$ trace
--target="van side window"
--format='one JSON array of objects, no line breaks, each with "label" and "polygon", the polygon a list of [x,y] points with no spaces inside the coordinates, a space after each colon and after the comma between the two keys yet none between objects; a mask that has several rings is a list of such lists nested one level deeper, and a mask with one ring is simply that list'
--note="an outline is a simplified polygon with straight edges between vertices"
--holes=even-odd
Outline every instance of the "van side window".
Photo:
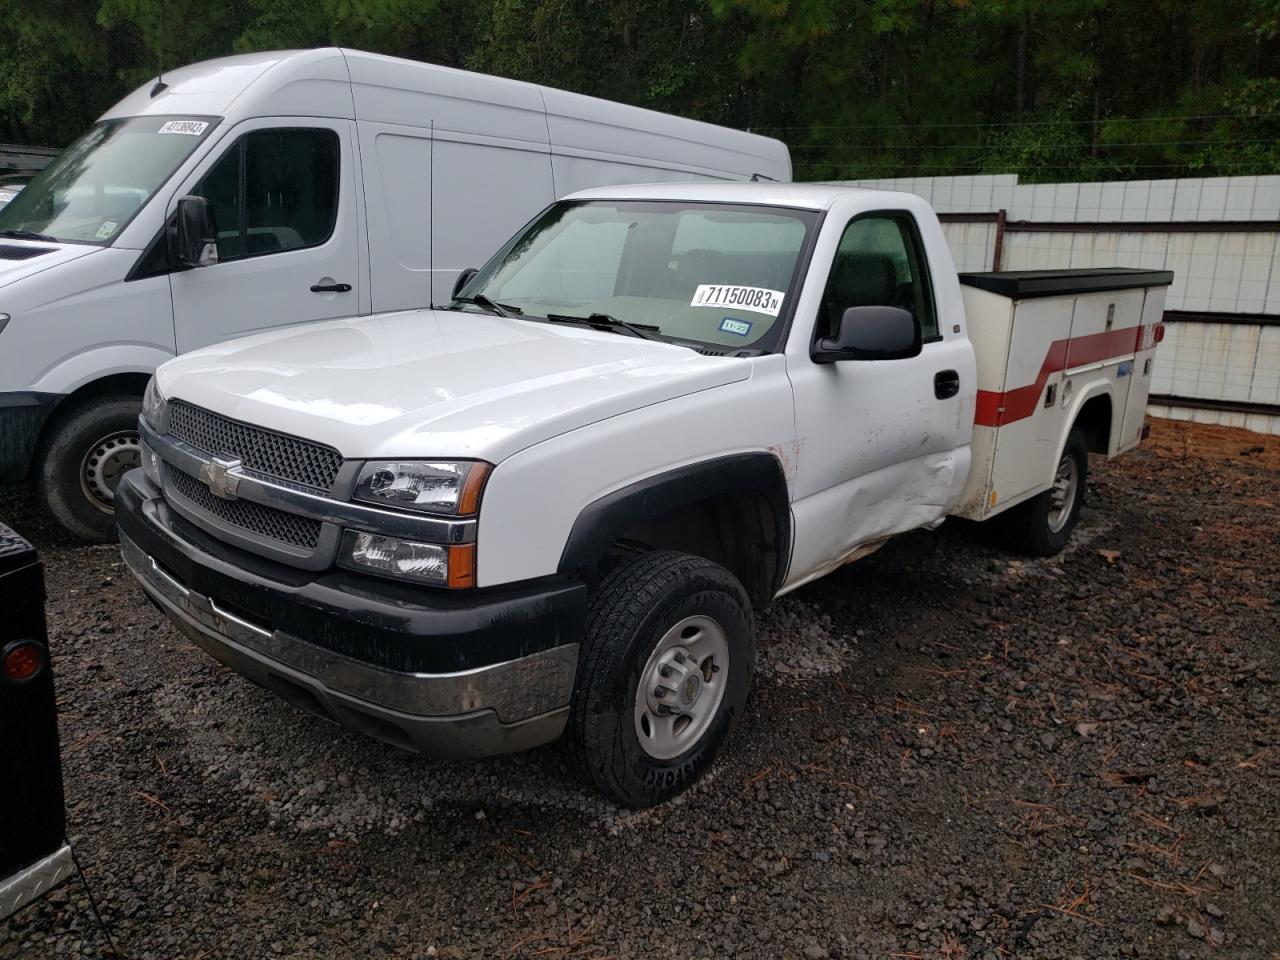
[{"label": "van side window", "polygon": [[283,129],[254,131],[240,138],[209,171],[192,192],[208,201],[216,231],[220,262],[321,245],[330,238],[336,219],[338,199],[339,139],[334,131],[321,129]]},{"label": "van side window", "polygon": [[913,220],[908,213],[885,212],[856,218],[847,225],[836,252],[823,302],[824,322],[818,325],[829,335],[836,334],[844,309],[855,306],[895,306],[911,311],[921,328],[924,342],[940,339],[933,295],[919,235]]}]

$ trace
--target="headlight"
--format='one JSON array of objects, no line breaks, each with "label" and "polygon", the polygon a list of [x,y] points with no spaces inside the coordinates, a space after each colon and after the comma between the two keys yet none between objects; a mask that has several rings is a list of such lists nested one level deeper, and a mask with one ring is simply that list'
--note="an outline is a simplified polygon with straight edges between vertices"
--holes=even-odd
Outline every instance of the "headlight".
[{"label": "headlight", "polygon": [[167,402],[160,392],[156,383],[156,379],[154,375],[149,381],[145,390],[142,405],[142,415],[154,430],[163,430],[166,426],[164,421],[167,410]]},{"label": "headlight", "polygon": [[455,516],[468,516],[477,513],[484,482],[491,468],[489,464],[479,461],[434,462],[406,460],[402,461],[369,461],[363,467],[357,480],[353,497],[358,500],[384,507]]},{"label": "headlight", "polygon": [[454,588],[473,587],[475,580],[475,544],[448,545],[430,544],[356,531],[347,531],[344,535],[338,563],[350,569],[374,573],[393,578]]}]

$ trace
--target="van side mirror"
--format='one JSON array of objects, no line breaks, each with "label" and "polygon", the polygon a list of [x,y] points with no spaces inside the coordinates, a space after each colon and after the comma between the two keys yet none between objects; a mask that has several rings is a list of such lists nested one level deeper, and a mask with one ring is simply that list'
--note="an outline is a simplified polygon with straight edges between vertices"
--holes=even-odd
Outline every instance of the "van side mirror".
[{"label": "van side mirror", "polygon": [[811,357],[815,363],[827,363],[849,360],[885,360],[910,358],[920,354],[922,347],[921,330],[908,310],[890,306],[857,306],[847,308],[842,315],[838,332],[835,336],[819,339],[811,349]]},{"label": "van side mirror", "polygon": [[216,231],[207,202],[204,198],[192,195],[178,199],[172,251],[177,262],[186,267],[202,267],[218,262]]},{"label": "van side mirror", "polygon": [[462,291],[466,286],[479,272],[477,268],[466,268],[459,273],[456,279],[452,292],[452,299],[456,300]]}]

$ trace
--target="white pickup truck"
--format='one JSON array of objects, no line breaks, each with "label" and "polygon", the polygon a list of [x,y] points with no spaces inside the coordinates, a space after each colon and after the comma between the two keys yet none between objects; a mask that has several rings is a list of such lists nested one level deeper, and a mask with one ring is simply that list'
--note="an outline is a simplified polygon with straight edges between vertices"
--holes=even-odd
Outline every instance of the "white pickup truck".
[{"label": "white pickup truck", "polygon": [[754,666],[754,610],[911,529],[936,526],[950,515],[999,520],[1015,546],[1045,556],[1062,549],[1081,511],[1088,452],[1113,457],[1139,443],[1169,272],[1106,270],[957,275],[936,216],[918,196],[811,184],[738,183],[600,188],[551,205],[478,270],[462,274],[450,309],[406,311],[282,330],[204,348],[163,364],[148,387],[140,423],[144,463],[120,483],[122,554],[148,594],[187,635],[224,664],[300,706],[399,747],[436,755],[477,756],[529,748],[568,734],[588,779],[616,802],[639,806],[661,802],[693,783],[712,763],[746,704]]}]

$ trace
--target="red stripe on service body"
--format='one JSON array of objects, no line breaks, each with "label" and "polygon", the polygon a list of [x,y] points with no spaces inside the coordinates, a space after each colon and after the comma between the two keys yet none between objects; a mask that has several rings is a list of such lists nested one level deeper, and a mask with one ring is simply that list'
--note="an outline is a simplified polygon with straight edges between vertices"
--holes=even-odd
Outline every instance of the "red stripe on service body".
[{"label": "red stripe on service body", "polygon": [[1151,327],[1138,326],[1052,342],[1035,382],[1006,392],[978,390],[974,424],[985,426],[998,427],[1032,416],[1038,405],[1048,378],[1053,374],[1067,369],[1105,361],[1122,359],[1133,354],[1146,345],[1158,342],[1159,334]]}]

